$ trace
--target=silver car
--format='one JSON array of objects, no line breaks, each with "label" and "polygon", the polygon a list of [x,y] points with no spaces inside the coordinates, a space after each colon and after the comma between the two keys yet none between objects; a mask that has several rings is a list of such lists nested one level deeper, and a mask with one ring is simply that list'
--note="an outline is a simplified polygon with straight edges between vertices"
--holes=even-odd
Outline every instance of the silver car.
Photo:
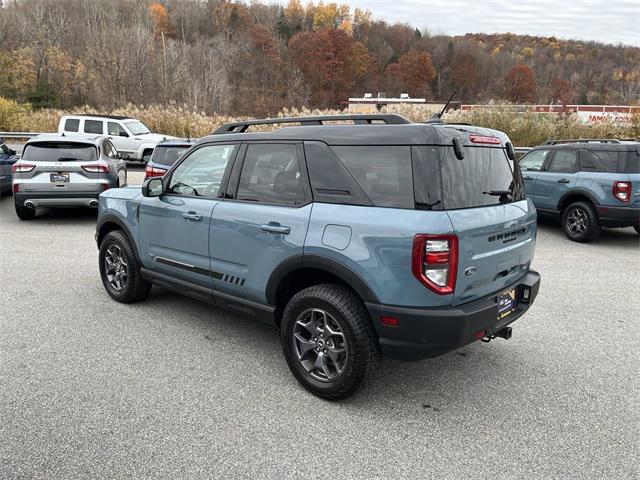
[{"label": "silver car", "polygon": [[23,150],[21,159],[13,165],[13,189],[16,214],[21,220],[34,219],[37,207],[98,207],[98,194],[110,188],[125,186],[127,181],[126,164],[109,139],[99,136],[92,138],[74,138],[63,135],[54,134],[37,136],[27,142]]}]

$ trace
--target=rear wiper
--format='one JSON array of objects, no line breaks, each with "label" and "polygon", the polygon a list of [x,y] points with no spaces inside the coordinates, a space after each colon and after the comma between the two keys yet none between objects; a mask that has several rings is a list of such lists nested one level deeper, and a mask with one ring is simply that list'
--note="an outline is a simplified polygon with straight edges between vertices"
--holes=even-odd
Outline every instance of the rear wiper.
[{"label": "rear wiper", "polygon": [[497,196],[503,196],[507,195],[509,196],[513,193],[509,190],[490,190],[492,191],[481,192],[486,195]]},{"label": "rear wiper", "polygon": [[70,157],[61,157],[56,160],[59,162],[74,161],[78,161],[81,159]]}]

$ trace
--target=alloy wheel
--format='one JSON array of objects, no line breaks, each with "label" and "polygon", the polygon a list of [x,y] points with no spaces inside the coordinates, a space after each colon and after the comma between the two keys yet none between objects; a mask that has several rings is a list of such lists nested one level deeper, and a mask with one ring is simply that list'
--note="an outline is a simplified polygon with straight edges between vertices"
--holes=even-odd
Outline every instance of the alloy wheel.
[{"label": "alloy wheel", "polygon": [[588,227],[589,223],[589,219],[587,213],[583,210],[579,208],[573,208],[569,213],[567,217],[567,227],[570,233],[575,236],[583,235],[586,231]]},{"label": "alloy wheel", "polygon": [[107,248],[104,259],[105,267],[105,274],[110,285],[115,291],[120,291],[127,287],[128,275],[128,264],[120,246],[113,244]]},{"label": "alloy wheel", "polygon": [[328,312],[322,309],[312,308],[304,311],[297,316],[293,331],[293,345],[299,361],[307,373],[315,379],[324,382],[332,382],[339,378],[345,370],[348,357],[348,350],[344,333],[338,321]]}]

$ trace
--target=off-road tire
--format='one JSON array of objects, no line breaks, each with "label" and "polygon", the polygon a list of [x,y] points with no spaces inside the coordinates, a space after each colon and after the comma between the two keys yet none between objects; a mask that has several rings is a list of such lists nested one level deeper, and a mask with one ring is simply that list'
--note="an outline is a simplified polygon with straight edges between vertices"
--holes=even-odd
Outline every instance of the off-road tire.
[{"label": "off-road tire", "polygon": [[36,213],[35,208],[26,208],[28,207],[18,205],[18,203],[15,203],[15,210],[16,214],[20,220],[30,220],[35,218]]},{"label": "off-road tire", "polygon": [[[581,243],[587,243],[592,241],[598,237],[601,232],[601,227],[595,209],[591,203],[584,201],[578,201],[567,206],[564,210],[562,216],[562,227],[567,238],[573,241]],[[577,232],[572,229],[570,224],[573,215],[583,216],[585,220],[585,226],[584,230]]]},{"label": "off-road tire", "polygon": [[[380,349],[377,336],[365,306],[359,296],[347,287],[335,284],[321,284],[301,290],[288,301],[283,313],[280,332],[284,356],[293,374],[302,386],[315,395],[327,400],[339,400],[349,397],[364,383],[370,382],[377,372],[381,358]],[[319,381],[306,371],[297,353],[294,337],[294,330],[298,317],[310,309],[321,309],[330,314],[340,326],[347,347],[346,362],[341,374],[335,379],[330,381]]]},{"label": "off-road tire", "polygon": [[[152,285],[141,277],[141,267],[128,238],[124,232],[120,230],[115,230],[108,233],[101,242],[99,250],[99,266],[101,279],[108,294],[115,300],[121,303],[132,303],[147,299]],[[107,251],[111,245],[117,245],[125,258],[127,265],[127,280],[125,286],[119,291],[114,288],[109,282],[106,271],[105,256]]]}]

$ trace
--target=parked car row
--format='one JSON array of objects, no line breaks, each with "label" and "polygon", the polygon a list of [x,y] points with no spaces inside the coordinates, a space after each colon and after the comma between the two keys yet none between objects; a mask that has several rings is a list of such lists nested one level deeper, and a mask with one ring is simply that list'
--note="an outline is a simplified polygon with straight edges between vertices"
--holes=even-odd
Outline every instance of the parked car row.
[{"label": "parked car row", "polygon": [[634,227],[639,234],[640,218],[640,141],[601,140],[552,140],[531,150],[519,162],[523,175],[527,195],[532,201],[539,213],[560,218],[564,232],[569,239],[578,242],[590,242],[599,235],[602,227],[616,228],[621,227]]},{"label": "parked car row", "polygon": [[11,149],[7,146],[2,138],[0,138],[0,195],[1,195],[11,190],[12,178],[12,167],[18,159],[16,155],[16,151]]}]

